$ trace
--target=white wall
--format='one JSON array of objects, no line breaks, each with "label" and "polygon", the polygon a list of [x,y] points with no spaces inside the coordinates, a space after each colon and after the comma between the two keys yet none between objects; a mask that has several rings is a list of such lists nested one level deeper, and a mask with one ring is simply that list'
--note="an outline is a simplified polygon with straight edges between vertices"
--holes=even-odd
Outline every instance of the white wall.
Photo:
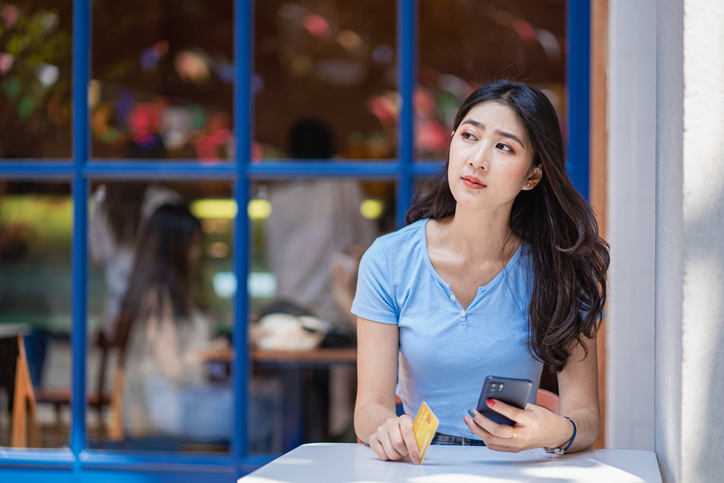
[{"label": "white wall", "polygon": [[609,0],[608,140],[608,183],[607,238],[611,245],[610,296],[607,321],[606,448],[654,450],[654,292],[656,100],[656,0]]},{"label": "white wall", "polygon": [[658,18],[657,121],[656,356],[656,452],[665,482],[721,482],[724,471],[724,418],[721,407],[724,396],[724,224],[724,3],[719,0],[659,0]]}]

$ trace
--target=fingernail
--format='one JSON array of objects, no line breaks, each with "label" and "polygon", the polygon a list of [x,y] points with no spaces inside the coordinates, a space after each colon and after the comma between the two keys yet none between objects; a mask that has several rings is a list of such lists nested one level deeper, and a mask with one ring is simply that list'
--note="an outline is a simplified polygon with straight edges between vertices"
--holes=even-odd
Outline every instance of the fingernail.
[{"label": "fingernail", "polygon": [[411,455],[412,461],[417,464],[418,463],[419,463],[420,455],[415,453]]},{"label": "fingernail", "polygon": [[475,414],[474,410],[470,409],[469,408],[468,412],[472,418],[474,418],[476,414]]},{"label": "fingernail", "polygon": [[465,416],[464,419],[467,423],[471,423],[473,420],[469,416]]},{"label": "fingernail", "polygon": [[494,407],[495,405],[495,401],[491,399],[487,399],[486,402],[489,405],[487,406]]}]

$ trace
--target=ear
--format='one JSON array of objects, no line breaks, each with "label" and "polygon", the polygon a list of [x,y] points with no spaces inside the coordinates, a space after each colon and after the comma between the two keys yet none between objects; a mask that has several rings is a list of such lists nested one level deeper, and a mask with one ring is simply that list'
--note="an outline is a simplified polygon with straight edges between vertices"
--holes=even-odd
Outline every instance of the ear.
[{"label": "ear", "polygon": [[529,174],[529,176],[526,180],[523,190],[531,190],[539,183],[543,176],[543,172],[541,166],[537,166],[532,168]]}]

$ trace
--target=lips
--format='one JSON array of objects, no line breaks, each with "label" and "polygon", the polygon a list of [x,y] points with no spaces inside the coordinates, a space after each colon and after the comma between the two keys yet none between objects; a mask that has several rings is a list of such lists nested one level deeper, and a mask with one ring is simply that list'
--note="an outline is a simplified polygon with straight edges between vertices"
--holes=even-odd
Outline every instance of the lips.
[{"label": "lips", "polygon": [[471,175],[467,175],[462,178],[464,182],[465,185],[469,187],[474,189],[478,189],[485,188],[486,186],[480,179],[476,177]]}]

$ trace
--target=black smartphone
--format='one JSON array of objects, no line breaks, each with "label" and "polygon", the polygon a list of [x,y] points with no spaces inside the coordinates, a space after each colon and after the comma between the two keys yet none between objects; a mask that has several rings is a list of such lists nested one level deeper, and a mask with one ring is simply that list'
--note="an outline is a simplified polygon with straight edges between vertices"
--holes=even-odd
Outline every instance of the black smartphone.
[{"label": "black smartphone", "polygon": [[524,409],[532,388],[532,381],[525,379],[520,379],[492,376],[487,376],[478,402],[477,410],[489,419],[499,424],[515,425],[515,422],[490,408],[486,403],[486,399],[496,399],[517,408]]}]

